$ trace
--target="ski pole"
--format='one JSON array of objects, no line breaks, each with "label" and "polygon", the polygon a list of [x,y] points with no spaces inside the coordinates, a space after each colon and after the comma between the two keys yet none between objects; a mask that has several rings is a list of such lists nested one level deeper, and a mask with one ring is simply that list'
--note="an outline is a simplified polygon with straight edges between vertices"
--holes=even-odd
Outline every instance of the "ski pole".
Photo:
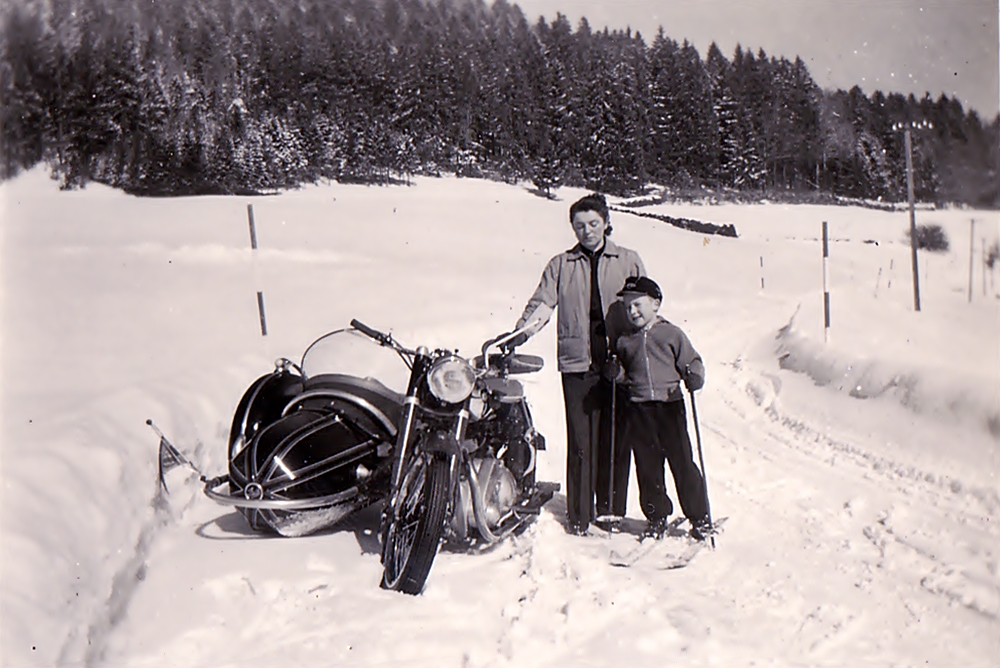
[{"label": "ski pole", "polygon": [[707,516],[710,532],[710,540],[712,548],[715,548],[714,532],[713,531],[714,526],[711,515],[710,502],[708,493],[707,476],[703,456],[702,441],[701,437],[694,392],[693,390],[689,390],[692,410],[692,416],[695,428],[699,459],[703,481]]},{"label": "ski pole", "polygon": [[616,523],[621,521],[623,517],[616,514],[614,508],[615,476],[616,442],[616,428],[617,414],[616,407],[617,385],[617,377],[612,377],[611,382],[610,423],[610,451],[609,455],[610,459],[608,489],[608,507],[607,514],[599,516],[596,520],[611,523]]},{"label": "ski pole", "polygon": [[616,517],[614,508],[615,474],[616,444],[616,421],[617,417],[616,408],[617,379],[613,377],[611,381],[610,440],[610,458],[608,492],[608,512],[612,517]]}]

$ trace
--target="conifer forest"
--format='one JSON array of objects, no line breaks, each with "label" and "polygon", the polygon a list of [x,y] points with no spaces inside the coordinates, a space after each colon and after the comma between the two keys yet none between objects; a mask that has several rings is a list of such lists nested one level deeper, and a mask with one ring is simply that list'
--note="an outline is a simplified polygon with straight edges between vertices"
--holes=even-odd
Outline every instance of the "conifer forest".
[{"label": "conifer forest", "polygon": [[247,0],[13,0],[0,8],[0,179],[44,163],[66,189],[97,181],[141,196],[269,192],[321,180],[404,184],[411,175],[454,175],[531,182],[543,194],[564,183],[618,195],[642,193],[648,184],[661,184],[678,193],[712,192],[731,198],[906,200],[907,191],[902,123],[922,123],[912,134],[916,198],[928,202],[997,207],[1000,117],[983,118],[948,96],[919,98],[894,92],[820,89],[801,59],[738,47],[727,56],[714,43],[704,55],[664,25],[655,36],[570,23],[564,16],[533,21],[508,0]]}]

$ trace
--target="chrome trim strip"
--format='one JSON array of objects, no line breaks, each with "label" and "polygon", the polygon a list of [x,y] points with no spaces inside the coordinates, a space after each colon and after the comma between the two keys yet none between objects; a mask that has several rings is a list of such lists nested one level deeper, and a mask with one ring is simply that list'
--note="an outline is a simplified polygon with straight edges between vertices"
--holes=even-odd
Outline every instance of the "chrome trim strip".
[{"label": "chrome trim strip", "polygon": [[297,476],[288,481],[273,485],[266,485],[265,491],[271,493],[277,493],[299,484],[304,483],[326,474],[334,463],[341,464],[340,460],[345,460],[342,465],[348,464],[369,454],[369,450],[376,445],[377,441],[369,440],[297,470]]},{"label": "chrome trim strip", "polygon": [[[271,462],[264,474],[258,478],[268,481],[276,479],[275,474],[276,468],[281,467],[285,472],[288,478],[294,480],[296,476],[282,463],[282,458],[286,455],[299,443],[305,439],[329,427],[340,424],[341,419],[339,414],[332,414],[323,417],[294,431],[283,439],[284,444],[277,453],[271,456]],[[277,476],[278,480],[282,476]]]},{"label": "chrome trim strip", "polygon": [[[332,389],[317,389],[304,392],[291,400],[283,409],[281,414],[282,418],[287,415],[291,407],[304,400],[316,397],[322,397],[326,396],[343,399],[358,406],[373,415],[378,421],[389,432],[390,436],[395,437],[397,433],[396,425],[380,410],[370,402],[351,393],[345,391]],[[404,400],[404,404],[409,402]]]},{"label": "chrome trim strip", "polygon": [[251,500],[245,499],[242,495],[236,496],[215,491],[214,489],[227,481],[218,482],[211,480],[205,484],[204,493],[213,500],[221,504],[243,508],[258,509],[287,510],[301,510],[314,509],[332,505],[352,499],[358,495],[359,489],[355,486],[336,494],[306,499],[269,499]]}]

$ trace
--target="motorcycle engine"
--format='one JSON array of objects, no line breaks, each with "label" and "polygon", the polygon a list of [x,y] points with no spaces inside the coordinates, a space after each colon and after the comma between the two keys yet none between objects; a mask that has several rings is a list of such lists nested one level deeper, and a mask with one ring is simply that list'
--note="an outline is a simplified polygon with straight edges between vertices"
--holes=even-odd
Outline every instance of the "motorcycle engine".
[{"label": "motorcycle engine", "polygon": [[[473,459],[472,464],[476,471],[479,492],[484,502],[484,515],[487,525],[491,530],[497,527],[517,500],[517,485],[515,477],[499,460],[493,458]],[[477,526],[472,498],[474,482],[468,478],[460,482],[455,501],[455,508],[450,527],[460,539],[469,536],[469,531]]]}]

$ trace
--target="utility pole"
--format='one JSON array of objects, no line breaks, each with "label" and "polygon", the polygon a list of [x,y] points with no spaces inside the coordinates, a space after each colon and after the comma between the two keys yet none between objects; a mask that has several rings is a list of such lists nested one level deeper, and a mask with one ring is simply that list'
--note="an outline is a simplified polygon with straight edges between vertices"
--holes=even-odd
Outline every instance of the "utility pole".
[{"label": "utility pole", "polygon": [[895,123],[892,128],[897,131],[901,129],[904,130],[908,204],[910,225],[911,259],[913,278],[914,300],[914,307],[917,312],[921,311],[920,302],[917,248],[918,243],[915,219],[915,204],[912,153],[912,146],[911,129],[927,129],[934,126],[925,120],[918,123],[914,122],[906,123]]}]

